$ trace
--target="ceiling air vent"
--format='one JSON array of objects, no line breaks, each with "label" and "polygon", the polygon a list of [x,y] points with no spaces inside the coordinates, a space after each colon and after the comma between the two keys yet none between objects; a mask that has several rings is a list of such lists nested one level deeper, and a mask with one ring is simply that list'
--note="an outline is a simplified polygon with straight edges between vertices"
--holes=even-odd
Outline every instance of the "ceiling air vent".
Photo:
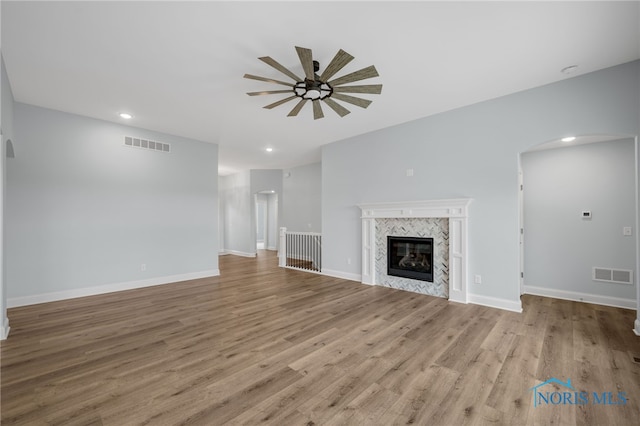
[{"label": "ceiling air vent", "polygon": [[124,136],[124,145],[130,147],[146,149],[159,152],[170,152],[170,145],[165,143],[138,138],[128,136]]},{"label": "ceiling air vent", "polygon": [[608,268],[594,267],[593,270],[593,280],[598,281],[609,282],[623,284],[633,284],[633,270],[625,270]]}]

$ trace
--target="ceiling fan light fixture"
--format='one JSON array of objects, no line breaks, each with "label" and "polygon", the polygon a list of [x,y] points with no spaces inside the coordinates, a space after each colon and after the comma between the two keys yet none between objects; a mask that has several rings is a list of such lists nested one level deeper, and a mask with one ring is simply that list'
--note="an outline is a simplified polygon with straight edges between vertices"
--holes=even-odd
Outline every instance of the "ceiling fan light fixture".
[{"label": "ceiling fan light fixture", "polygon": [[382,84],[370,85],[344,86],[346,84],[378,76],[377,71],[373,65],[331,80],[337,73],[354,58],[342,50],[337,53],[320,75],[316,74],[320,68],[320,64],[312,58],[312,51],[306,48],[296,47],[297,52],[304,72],[304,79],[270,57],[263,57],[259,59],[292,79],[295,83],[289,83],[282,81],[250,74],[244,74],[246,78],[289,86],[290,90],[277,90],[246,93],[251,96],[288,93],[293,95],[263,107],[270,109],[295,99],[299,98],[298,102],[288,115],[290,117],[297,116],[307,101],[312,100],[314,119],[324,118],[321,103],[316,101],[322,101],[342,118],[351,112],[334,100],[338,100],[352,104],[365,109],[372,101],[353,96],[343,94],[345,93],[381,94]]},{"label": "ceiling fan light fixture", "polygon": [[306,90],[303,96],[301,96],[305,99],[314,100],[321,98],[321,92],[319,89],[315,88],[311,88],[311,89]]},{"label": "ceiling fan light fixture", "polygon": [[331,87],[325,83],[322,83],[318,81],[306,81],[304,82],[298,82],[294,87],[294,93],[299,97],[306,100],[321,100],[331,95],[332,91]]}]

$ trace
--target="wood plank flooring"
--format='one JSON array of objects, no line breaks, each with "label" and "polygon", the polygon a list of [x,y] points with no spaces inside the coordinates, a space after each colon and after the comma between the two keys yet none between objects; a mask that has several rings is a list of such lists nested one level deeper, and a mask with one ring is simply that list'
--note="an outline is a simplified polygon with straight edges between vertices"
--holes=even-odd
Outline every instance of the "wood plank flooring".
[{"label": "wood plank flooring", "polygon": [[[1,344],[1,417],[3,425],[258,425],[400,425],[637,425],[640,411],[640,365],[633,360],[640,355],[640,338],[633,334],[634,311],[524,295],[522,315],[481,306],[452,303],[448,300],[280,268],[274,253],[261,251],[257,260],[226,255],[220,258],[221,276],[123,292],[10,309],[11,336]],[[575,392],[587,392],[589,404],[534,404],[533,387],[551,378],[570,380]],[[612,391],[610,403],[625,391],[625,404],[593,404],[593,391],[600,396]],[[551,383],[543,389],[561,396],[567,389]]]}]

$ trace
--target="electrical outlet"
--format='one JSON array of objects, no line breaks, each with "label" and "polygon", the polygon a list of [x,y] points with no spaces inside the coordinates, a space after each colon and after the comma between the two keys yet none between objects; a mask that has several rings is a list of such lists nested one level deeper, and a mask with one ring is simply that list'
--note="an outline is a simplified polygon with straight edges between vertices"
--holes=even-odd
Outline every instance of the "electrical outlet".
[{"label": "electrical outlet", "polygon": [[623,235],[626,236],[631,236],[632,234],[632,227],[623,227]]},{"label": "electrical outlet", "polygon": [[350,266],[351,262],[351,258],[347,258],[347,264],[349,264]]},{"label": "electrical outlet", "polygon": [[140,270],[142,271],[146,271],[146,264],[141,264]]},{"label": "electrical outlet", "polygon": [[481,275],[475,275],[474,280],[474,281],[476,284],[480,284],[482,283],[482,279]]}]

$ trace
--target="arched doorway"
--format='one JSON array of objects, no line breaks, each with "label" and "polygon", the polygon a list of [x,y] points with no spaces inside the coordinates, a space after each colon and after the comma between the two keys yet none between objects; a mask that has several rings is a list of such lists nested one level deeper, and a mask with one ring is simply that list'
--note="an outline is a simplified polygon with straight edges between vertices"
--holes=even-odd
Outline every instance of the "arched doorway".
[{"label": "arched doorway", "polygon": [[[535,146],[519,155],[521,251],[520,255],[521,293],[531,294],[629,308],[640,312],[640,293],[637,274],[640,266],[638,187],[638,142],[636,136],[608,134],[577,136],[572,140],[555,139]],[[634,331],[640,334],[640,320],[636,318]]]}]

